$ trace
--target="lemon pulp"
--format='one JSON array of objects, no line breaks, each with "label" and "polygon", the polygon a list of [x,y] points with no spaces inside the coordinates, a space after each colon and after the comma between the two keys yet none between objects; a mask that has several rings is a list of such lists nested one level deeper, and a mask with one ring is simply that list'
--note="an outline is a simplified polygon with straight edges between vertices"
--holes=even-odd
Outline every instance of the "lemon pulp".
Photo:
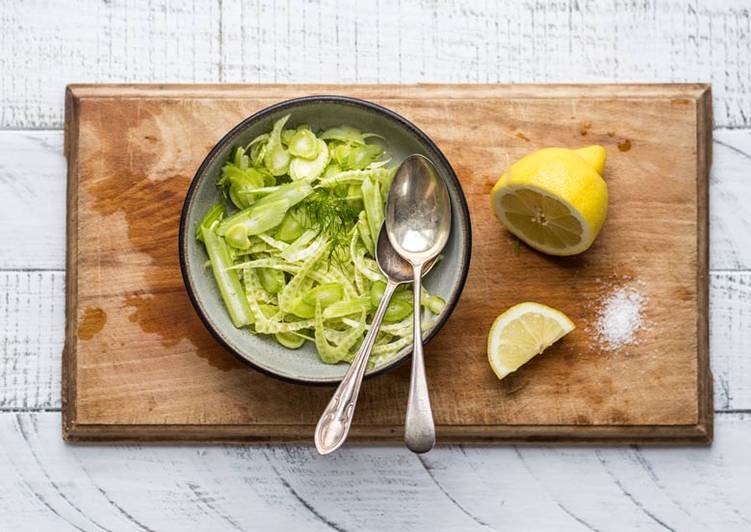
[{"label": "lemon pulp", "polygon": [[574,329],[574,324],[564,313],[545,305],[532,302],[526,302],[514,306],[498,316],[491,328],[488,337],[488,358],[491,368],[500,380],[517,369]]},{"label": "lemon pulp", "polygon": [[501,197],[501,204],[508,223],[522,233],[525,241],[531,241],[544,247],[562,251],[579,246],[584,239],[585,233],[583,224],[578,217],[576,211],[554,198],[542,192],[531,187],[520,187],[509,191]]}]

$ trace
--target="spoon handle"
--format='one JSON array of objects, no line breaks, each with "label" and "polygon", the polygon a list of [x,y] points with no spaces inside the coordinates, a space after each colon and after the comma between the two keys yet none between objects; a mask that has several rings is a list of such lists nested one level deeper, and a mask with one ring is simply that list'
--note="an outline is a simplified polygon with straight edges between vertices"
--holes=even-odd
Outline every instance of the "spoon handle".
[{"label": "spoon handle", "polygon": [[410,450],[416,453],[423,453],[429,451],[435,445],[435,429],[430,402],[425,371],[421,326],[421,284],[422,264],[413,265],[414,284],[413,329],[413,354],[411,372],[411,379],[405,424],[405,443]]},{"label": "spoon handle", "polygon": [[314,436],[316,448],[321,455],[329,454],[339,448],[345,440],[349,431],[364,374],[367,367],[367,363],[385,313],[392,296],[398,284],[389,279],[369,330],[362,343],[352,363],[321,417],[317,425]]}]

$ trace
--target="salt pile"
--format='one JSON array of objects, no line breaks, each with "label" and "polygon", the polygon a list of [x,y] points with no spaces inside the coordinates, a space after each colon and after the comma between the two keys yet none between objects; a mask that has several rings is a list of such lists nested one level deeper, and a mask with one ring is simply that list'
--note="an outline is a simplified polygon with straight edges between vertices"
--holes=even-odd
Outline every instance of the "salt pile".
[{"label": "salt pile", "polygon": [[643,311],[646,304],[646,299],[641,293],[632,287],[626,286],[610,292],[602,301],[599,306],[597,321],[595,325],[595,334],[601,348],[605,351],[614,351],[624,346],[635,342],[637,333],[643,325]]}]

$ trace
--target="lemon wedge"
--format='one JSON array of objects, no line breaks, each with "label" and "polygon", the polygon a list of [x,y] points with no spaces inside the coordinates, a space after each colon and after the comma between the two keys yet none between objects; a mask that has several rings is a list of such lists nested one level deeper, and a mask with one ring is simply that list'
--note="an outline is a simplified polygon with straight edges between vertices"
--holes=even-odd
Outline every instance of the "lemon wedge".
[{"label": "lemon wedge", "polygon": [[533,248],[550,255],[573,255],[583,252],[591,246],[603,226],[607,214],[608,198],[607,185],[601,176],[606,158],[606,152],[602,146],[594,145],[582,149],[546,148],[529,154],[510,166],[491,190],[491,203],[497,217],[513,234]]},{"label": "lemon wedge", "polygon": [[517,369],[574,329],[575,325],[564,313],[545,305],[532,302],[525,302],[512,307],[497,317],[490,330],[488,337],[488,358],[491,368],[500,380]]}]

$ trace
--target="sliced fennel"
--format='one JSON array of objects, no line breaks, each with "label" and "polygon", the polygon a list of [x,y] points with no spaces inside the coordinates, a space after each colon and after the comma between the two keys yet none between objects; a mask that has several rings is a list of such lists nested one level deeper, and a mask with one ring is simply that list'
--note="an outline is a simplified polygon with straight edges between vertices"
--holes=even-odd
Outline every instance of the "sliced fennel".
[{"label": "sliced fennel", "polygon": [[[269,336],[288,349],[298,349],[308,342],[313,342],[323,363],[350,362],[371,322],[384,291],[384,278],[376,264],[374,244],[384,219],[384,204],[395,170],[381,136],[344,125],[316,133],[307,124],[289,128],[289,114],[275,123],[272,130],[251,140],[246,146],[235,148],[216,182],[226,201],[210,208],[196,230],[196,237],[204,243],[217,286],[234,326]],[[412,343],[412,288],[400,288],[392,298],[371,356],[371,365],[388,359]],[[430,328],[446,303],[438,296],[423,291],[423,330]]]},{"label": "sliced fennel", "polygon": [[310,160],[304,157],[295,157],[289,165],[289,175],[294,180],[306,179],[311,180],[319,177],[324,171],[329,161],[329,151],[326,142],[317,138],[316,141],[318,147],[316,156]]}]

